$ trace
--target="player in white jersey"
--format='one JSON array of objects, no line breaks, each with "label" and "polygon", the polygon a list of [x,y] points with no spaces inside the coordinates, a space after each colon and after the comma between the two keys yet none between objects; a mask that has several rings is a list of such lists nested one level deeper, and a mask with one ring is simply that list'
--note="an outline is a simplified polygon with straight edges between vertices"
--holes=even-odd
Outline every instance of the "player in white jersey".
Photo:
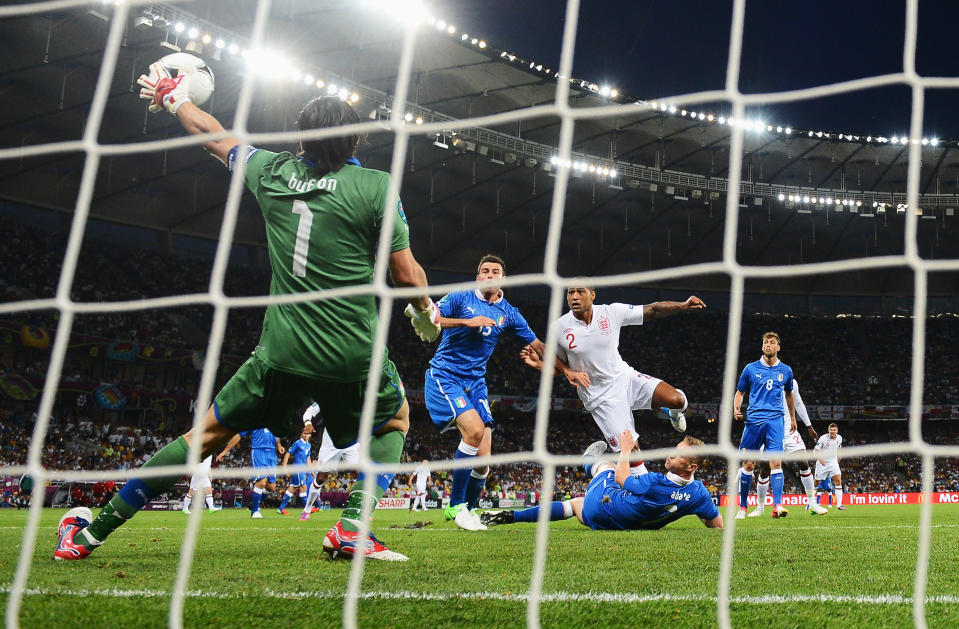
[{"label": "player in white jersey", "polygon": [[203,490],[205,495],[205,502],[210,512],[215,512],[221,509],[215,506],[213,500],[213,493],[210,475],[210,471],[212,464],[212,454],[201,461],[196,472],[191,478],[189,490],[183,501],[183,512],[187,514],[191,514],[190,506],[194,493]]},{"label": "player in white jersey", "polygon": [[415,495],[410,507],[410,511],[418,511],[417,506],[421,504],[423,512],[427,510],[426,502],[427,492],[427,487],[430,476],[430,472],[428,466],[427,461],[423,460],[413,473],[410,484],[415,487]]},{"label": "player in white jersey", "polygon": [[[302,522],[308,520],[313,510],[313,505],[322,492],[323,482],[336,463],[358,463],[360,458],[359,446],[358,442],[344,449],[336,448],[327,430],[324,428],[321,444],[316,457],[316,471],[310,484],[310,488],[302,511],[299,518]],[[320,406],[315,402],[303,413],[304,432],[313,432],[312,420],[320,413]]]},{"label": "player in white jersey", "polygon": [[[806,447],[797,427],[792,424],[788,408],[788,404],[784,399],[784,433],[783,446],[786,453],[805,451]],[[807,497],[807,509],[811,514],[820,515],[828,512],[815,502],[815,491],[812,472],[808,461],[801,461],[799,475],[802,484]],[[765,499],[769,484],[770,467],[769,462],[760,461],[758,466],[759,470],[759,477],[757,481],[757,507],[746,517],[759,517],[764,513]],[[798,383],[794,378],[793,383],[793,395],[796,416],[806,426],[807,432],[811,439],[816,440],[818,435],[812,425],[806,408],[799,393]],[[743,468],[749,471],[748,467],[745,463]]]},{"label": "player in white jersey", "polygon": [[815,471],[815,480],[821,480],[827,477],[832,477],[836,506],[840,510],[847,510],[842,504],[843,493],[841,485],[841,476],[838,461],[838,452],[842,444],[842,438],[838,433],[838,425],[832,422],[828,428],[828,434],[821,436],[814,449],[814,454],[818,456]]},{"label": "player in white jersey", "polygon": [[[688,405],[686,395],[660,379],[638,372],[625,362],[619,354],[619,340],[621,327],[629,325],[640,325],[649,320],[666,317],[687,310],[703,310],[707,305],[693,295],[684,302],[663,301],[637,306],[624,304],[594,305],[596,292],[587,285],[567,289],[567,302],[571,310],[553,323],[558,358],[566,363],[572,371],[586,374],[585,384],[576,384],[577,392],[585,407],[591,414],[614,452],[620,451],[618,436],[628,429],[637,441],[633,411],[661,407],[669,416],[674,428],[681,433],[686,429],[685,411]],[[523,353],[524,360],[531,366],[541,368],[542,362],[528,347]],[[634,475],[646,474],[647,469],[641,461],[632,465],[631,470]]]}]

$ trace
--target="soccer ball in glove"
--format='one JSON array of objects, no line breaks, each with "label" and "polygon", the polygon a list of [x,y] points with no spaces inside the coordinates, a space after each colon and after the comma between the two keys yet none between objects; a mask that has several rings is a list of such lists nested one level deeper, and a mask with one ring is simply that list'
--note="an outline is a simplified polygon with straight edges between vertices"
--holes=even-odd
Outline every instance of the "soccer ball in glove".
[{"label": "soccer ball in glove", "polygon": [[189,53],[177,52],[162,57],[159,61],[167,71],[171,77],[175,77],[184,68],[194,68],[195,72],[189,83],[189,98],[194,105],[201,106],[208,101],[214,90],[214,76],[212,71],[202,59]]}]

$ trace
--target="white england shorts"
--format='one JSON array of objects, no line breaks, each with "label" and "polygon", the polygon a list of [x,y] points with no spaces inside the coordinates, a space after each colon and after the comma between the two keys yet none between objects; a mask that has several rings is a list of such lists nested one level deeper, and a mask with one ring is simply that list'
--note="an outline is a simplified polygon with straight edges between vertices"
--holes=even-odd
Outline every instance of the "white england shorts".
[{"label": "white england shorts", "polygon": [[600,429],[603,433],[606,440],[614,452],[620,452],[619,435],[627,429],[632,431],[634,438],[638,438],[635,428],[632,410],[650,409],[654,390],[662,380],[648,375],[633,371],[623,379],[622,383],[617,383],[615,393],[601,402],[591,412],[592,416]]},{"label": "white england shorts", "polygon": [[198,475],[192,475],[190,483],[190,490],[195,492],[203,488],[211,487],[210,475],[205,473]]},{"label": "white england shorts", "polygon": [[787,434],[783,440],[784,452],[789,453],[800,451],[805,451],[806,447],[804,442],[798,431],[795,431]]},{"label": "white england shorts", "polygon": [[332,465],[338,463],[358,463],[360,457],[359,446],[358,442],[347,448],[343,449],[337,449],[325,431],[324,436],[316,458],[317,472],[328,472],[332,471]]},{"label": "white england shorts", "polygon": [[417,482],[416,485],[416,492],[418,495],[421,494],[426,494],[426,485],[425,483],[421,484]]},{"label": "white england shorts", "polygon": [[826,465],[822,465],[817,459],[814,475],[815,480],[821,480],[827,477],[832,477],[840,474],[840,471],[838,463],[838,459],[834,459],[830,460],[826,460]]}]

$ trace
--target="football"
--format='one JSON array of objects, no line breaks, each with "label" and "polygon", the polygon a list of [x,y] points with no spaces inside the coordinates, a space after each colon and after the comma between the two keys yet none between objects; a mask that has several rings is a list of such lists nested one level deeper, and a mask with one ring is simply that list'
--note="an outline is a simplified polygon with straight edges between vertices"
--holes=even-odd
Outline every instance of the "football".
[{"label": "football", "polygon": [[190,99],[196,106],[201,106],[208,101],[214,90],[214,76],[212,71],[202,59],[189,53],[179,52],[161,57],[160,62],[171,76],[175,77],[182,68],[192,67],[196,69],[196,74],[190,82],[190,89],[189,93]]}]

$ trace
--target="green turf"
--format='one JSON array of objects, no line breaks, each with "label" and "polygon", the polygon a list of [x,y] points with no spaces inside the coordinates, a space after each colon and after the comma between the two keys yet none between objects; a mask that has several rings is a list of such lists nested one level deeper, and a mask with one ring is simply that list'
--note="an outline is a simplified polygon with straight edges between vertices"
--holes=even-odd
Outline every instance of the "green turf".
[{"label": "green turf", "polygon": [[[918,506],[857,507],[815,518],[796,508],[786,520],[754,519],[738,522],[733,573],[731,616],[736,627],[911,627],[911,598],[918,540]],[[717,624],[715,598],[722,532],[704,529],[696,518],[687,518],[657,532],[593,532],[572,521],[553,524],[540,613],[544,627],[703,627]],[[361,627],[524,627],[536,526],[521,524],[472,533],[456,529],[437,509],[426,516],[399,511],[377,511],[376,534],[394,549],[410,556],[409,563],[368,563],[362,587],[373,596],[359,602]],[[203,517],[184,615],[185,626],[228,626],[338,627],[350,564],[327,561],[319,545],[338,512],[319,512],[308,522],[266,511],[263,520],[250,520],[247,510],[228,510]],[[84,562],[53,562],[55,524],[65,511],[45,510],[19,623],[24,627],[164,627],[186,518],[182,513],[144,512],[116,532],[105,545]],[[934,506],[927,612],[929,627],[959,627],[959,507]],[[26,511],[0,510],[0,574],[4,605],[18,558]],[[426,522],[424,528],[406,528],[416,522]],[[827,599],[812,601],[801,598],[820,595]]]}]

